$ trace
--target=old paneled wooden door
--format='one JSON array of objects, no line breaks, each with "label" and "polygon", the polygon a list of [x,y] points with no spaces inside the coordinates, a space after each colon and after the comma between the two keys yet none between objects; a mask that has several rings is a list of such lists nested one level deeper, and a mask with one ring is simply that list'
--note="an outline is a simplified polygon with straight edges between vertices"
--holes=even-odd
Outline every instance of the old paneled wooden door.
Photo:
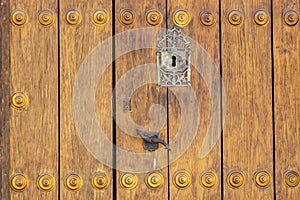
[{"label": "old paneled wooden door", "polygon": [[[0,130],[0,182],[1,188],[0,199],[78,199],[82,200],[99,199],[183,199],[192,200],[197,199],[230,200],[259,199],[298,200],[300,196],[300,133],[300,0],[256,0],[252,1],[232,0],[197,1],[191,0],[108,1],[52,0],[46,1],[14,0],[0,0],[0,33],[1,37],[0,94],[1,101]],[[171,30],[190,44],[190,86],[162,86],[158,84],[158,64],[162,58],[157,51],[158,41]],[[141,136],[148,137],[153,134],[170,145],[170,151],[159,145],[159,149],[149,152]],[[161,42],[166,48],[172,43]]]}]

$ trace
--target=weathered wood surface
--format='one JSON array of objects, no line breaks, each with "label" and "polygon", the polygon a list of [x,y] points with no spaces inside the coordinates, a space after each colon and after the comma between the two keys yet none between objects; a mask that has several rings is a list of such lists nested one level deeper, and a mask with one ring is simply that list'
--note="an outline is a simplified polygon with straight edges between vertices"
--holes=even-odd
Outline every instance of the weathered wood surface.
[{"label": "weathered wood surface", "polygon": [[285,173],[289,171],[294,171],[299,174],[300,172],[300,119],[300,78],[300,62],[299,58],[300,52],[300,28],[299,23],[293,26],[287,25],[283,19],[284,17],[284,13],[290,10],[300,12],[300,1],[273,1],[273,35],[274,41],[273,45],[274,61],[274,110],[275,136],[276,176],[276,195],[277,199],[298,199],[300,195],[299,185],[295,188],[289,188],[285,183]]},{"label": "weathered wood surface", "polygon": [[[112,175],[112,169],[101,163],[100,158],[91,150],[92,146],[86,146],[79,136],[78,127],[75,128],[73,107],[75,108],[88,106],[85,104],[75,106],[72,97],[74,93],[74,84],[79,75],[78,72],[84,61],[86,60],[92,64],[85,66],[93,69],[97,59],[110,59],[112,54],[110,48],[95,57],[91,55],[93,49],[98,47],[103,41],[112,36],[112,5],[111,1],[91,1],[87,2],[77,1],[69,1],[61,0],[59,13],[60,17],[60,114],[60,199],[112,199],[112,193],[113,184]],[[112,83],[112,69],[109,65],[103,75],[99,78],[96,93],[90,94],[83,90],[79,91],[81,93],[76,98],[90,97],[90,101],[86,103],[91,104],[95,101],[95,113],[91,112],[90,115],[82,115],[82,120],[86,120],[88,117],[96,115],[97,119],[103,130],[107,138],[112,141],[112,107],[111,103]],[[92,185],[92,178],[98,171],[103,171],[111,181],[105,190],[94,189]],[[71,191],[66,188],[65,183],[66,176],[73,173],[78,174],[82,180],[82,187],[77,191]],[[103,26],[95,26],[92,22],[92,13],[97,9],[104,9],[109,17],[108,23]],[[73,9],[78,10],[83,20],[77,25],[71,25],[66,22],[66,13]],[[112,158],[111,144],[107,149],[103,149],[103,145],[99,145],[97,149],[98,150],[106,153],[107,158]],[[90,141],[101,142],[95,135],[88,136],[90,132],[86,132],[86,139]],[[93,121],[88,121],[85,126],[90,127]],[[91,80],[91,76],[86,76],[86,80]],[[89,82],[91,88],[93,83]]]},{"label": "weathered wood surface", "polygon": [[[200,112],[196,113],[196,108],[192,107],[192,95],[186,87],[171,88],[168,90],[169,110],[168,116],[169,120],[169,131],[170,137],[169,141],[172,142],[177,134],[191,134],[192,127],[197,125],[197,119],[199,123],[195,130],[197,134],[185,153],[182,148],[186,142],[186,136],[174,143],[176,150],[170,150],[170,158],[179,151],[183,153],[176,161],[170,164],[170,199],[221,199],[221,141],[220,137],[221,131],[217,132],[221,128],[217,128],[220,124],[221,115],[213,116],[212,112],[220,114],[220,94],[214,96],[219,108],[212,108],[212,101],[210,92],[216,93],[221,91],[214,90],[221,84],[213,87],[213,80],[219,77],[214,77],[211,75],[216,75],[220,76],[220,72],[213,74],[214,69],[219,70],[220,58],[219,53],[219,6],[218,2],[204,1],[200,3],[193,0],[189,0],[184,2],[172,0],[167,2],[168,8],[168,28],[174,27],[173,19],[174,13],[178,10],[183,9],[187,11],[191,19],[190,23],[182,29],[187,36],[192,39],[192,46],[195,47],[196,43],[203,49],[192,48],[191,57],[192,64],[191,79],[191,88],[195,93],[198,108]],[[179,189],[174,185],[173,180],[175,173],[180,170],[186,170],[191,176],[191,185],[187,188],[183,189]],[[201,174],[207,172],[211,172],[215,174],[216,178],[216,185],[209,189],[206,188],[201,185]],[[202,24],[199,17],[201,12],[209,9],[216,22],[210,26],[206,26]],[[187,109],[189,113],[193,113],[191,119],[182,119],[187,117],[182,114]],[[201,151],[210,149],[205,157],[201,157]],[[184,133],[179,133],[180,126],[187,127]],[[211,133],[209,130],[210,125],[216,126]],[[179,99],[184,99],[184,103],[180,104]],[[199,58],[196,61],[192,57]],[[216,144],[211,145],[215,140]],[[216,65],[211,65],[212,61]],[[213,124],[213,120],[218,122]],[[205,65],[205,67],[200,66]]]},{"label": "weathered wood surface", "polygon": [[[235,1],[221,1],[221,13],[222,19],[221,30],[222,72],[223,84],[225,88],[227,104],[223,104],[223,110],[226,105],[226,114],[224,119],[223,140],[223,159],[224,199],[274,199],[273,181],[267,189],[260,189],[254,183],[254,174],[260,170],[266,170],[272,177],[273,173],[273,139],[272,116],[272,82],[271,27],[270,23],[260,26],[255,23],[253,17],[255,12],[259,9],[264,9],[270,16],[271,10],[271,2],[263,0],[247,1],[233,0]],[[236,189],[229,187],[227,177],[233,171],[241,171],[244,175],[244,183],[240,188]],[[228,20],[228,15],[231,10],[240,10],[244,19],[240,25],[236,26],[231,25]]]},{"label": "weathered wood surface", "polygon": [[42,199],[56,199],[58,196],[58,185],[50,192],[44,192],[37,189],[37,178],[42,174],[47,173],[53,175],[58,183],[58,49],[58,25],[57,18],[50,27],[46,28],[39,24],[37,19],[39,11],[46,8],[51,10],[55,14],[58,4],[56,0],[46,1],[38,3],[35,1],[21,1],[17,0],[10,3],[10,11],[17,9],[22,9],[27,13],[28,17],[27,23],[20,27],[11,24],[10,31],[10,93],[17,91],[23,91],[28,97],[28,106],[23,110],[17,110],[11,107],[9,119],[10,131],[9,142],[9,152],[10,156],[9,163],[9,174],[22,173],[27,177],[28,185],[23,192],[11,192],[10,199],[32,199],[32,197]]},{"label": "weathered wood surface", "polygon": [[1,40],[0,53],[0,108],[1,112],[0,119],[0,169],[0,187],[1,185],[0,199],[9,199],[9,185],[7,184],[9,180],[9,137],[10,135],[9,116],[10,80],[10,67],[9,60],[10,56],[9,53],[10,45],[9,41],[10,36],[9,9],[10,1],[6,1],[6,3],[0,6],[0,36]]}]

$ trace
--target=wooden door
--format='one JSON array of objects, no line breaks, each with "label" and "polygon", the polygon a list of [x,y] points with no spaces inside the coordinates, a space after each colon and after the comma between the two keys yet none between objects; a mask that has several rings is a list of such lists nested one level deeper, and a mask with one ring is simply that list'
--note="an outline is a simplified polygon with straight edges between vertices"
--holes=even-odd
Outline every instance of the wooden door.
[{"label": "wooden door", "polygon": [[[97,1],[61,0],[39,1],[1,0],[0,5],[1,64],[0,69],[1,124],[0,129],[0,182],[1,188],[0,199],[173,199],[225,199],[279,199],[298,200],[300,195],[300,89],[300,58],[300,2],[296,0],[214,1],[174,0],[128,1]],[[159,66],[158,42],[176,26],[190,47],[190,86],[164,86],[158,83]],[[165,149],[164,145],[149,145],[142,137],[155,136],[168,144],[171,150]],[[159,43],[168,47],[169,43]]]}]

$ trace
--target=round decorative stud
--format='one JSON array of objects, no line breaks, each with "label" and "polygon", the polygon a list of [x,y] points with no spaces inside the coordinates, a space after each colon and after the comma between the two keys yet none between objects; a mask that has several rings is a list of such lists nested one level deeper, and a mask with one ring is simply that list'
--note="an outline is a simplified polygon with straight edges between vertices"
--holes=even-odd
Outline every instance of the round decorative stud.
[{"label": "round decorative stud", "polygon": [[240,172],[234,171],[236,172],[231,172],[228,176],[228,183],[232,188],[236,189],[241,187],[244,183],[244,175]]},{"label": "round decorative stud", "polygon": [[65,179],[65,184],[66,188],[72,191],[76,191],[80,189],[82,186],[82,179],[79,175],[75,174],[69,174]]},{"label": "round decorative stud", "polygon": [[173,15],[173,22],[176,26],[183,27],[187,26],[189,23],[191,19],[189,14],[187,10],[186,10],[180,9],[182,10],[177,10]]},{"label": "round decorative stud", "polygon": [[124,8],[126,9],[122,9],[120,12],[120,18],[119,18],[121,23],[125,25],[129,25],[133,23],[135,20],[135,15],[136,17],[134,10],[133,10],[129,8]]},{"label": "round decorative stud", "polygon": [[11,106],[16,109],[20,110],[26,108],[26,107],[28,104],[28,99],[27,95],[22,92],[15,92],[11,97]]},{"label": "round decorative stud", "polygon": [[103,172],[99,172],[95,174],[92,180],[92,184],[95,189],[97,189],[101,190],[106,189],[110,182],[110,181],[107,175]]},{"label": "round decorative stud", "polygon": [[77,25],[81,23],[82,17],[79,11],[75,9],[70,9],[72,10],[69,10],[66,14],[65,18],[68,24],[73,25]]},{"label": "round decorative stud", "polygon": [[259,171],[257,172],[256,172],[254,177],[254,181],[256,185],[257,186],[261,188],[266,188],[270,186],[271,180],[271,176],[268,172],[264,171]]},{"label": "round decorative stud", "polygon": [[161,13],[158,10],[152,9],[148,11],[147,10],[146,16],[146,20],[147,24],[152,25],[150,26],[155,26],[159,25],[162,21],[163,17]]},{"label": "round decorative stud", "polygon": [[28,16],[26,12],[24,10],[16,9],[12,11],[10,16],[10,20],[12,24],[17,26],[21,26],[25,24],[26,24],[27,20],[28,20]]},{"label": "round decorative stud", "polygon": [[289,171],[285,173],[285,183],[288,187],[293,188],[297,187],[299,185],[300,181],[300,177],[299,173],[298,173],[294,171]]},{"label": "round decorative stud", "polygon": [[233,10],[229,12],[228,17],[229,23],[233,25],[239,25],[243,22],[244,18],[244,17],[241,11],[237,10]]},{"label": "round decorative stud", "polygon": [[163,184],[164,182],[164,178],[162,174],[157,172],[151,172],[153,173],[148,173],[145,179],[145,182],[148,188],[152,189],[156,189],[160,188]]},{"label": "round decorative stud", "polygon": [[201,174],[200,178],[200,182],[203,187],[209,189],[213,187],[218,184],[218,179],[216,174],[212,172],[205,172]]},{"label": "round decorative stud", "polygon": [[294,10],[289,10],[285,12],[284,15],[284,21],[287,25],[291,26],[295,26],[299,21],[299,14]]},{"label": "round decorative stud", "polygon": [[92,15],[92,21],[94,25],[99,26],[104,26],[109,21],[109,17],[106,11],[102,9],[97,9],[99,10],[95,10]]},{"label": "round decorative stud", "polygon": [[138,179],[136,175],[130,173],[127,173],[123,174],[120,180],[120,183],[123,188],[128,189],[134,189],[136,186],[138,182]]},{"label": "round decorative stud", "polygon": [[39,12],[38,19],[39,22],[42,26],[47,27],[53,24],[55,20],[55,18],[53,12],[47,9],[43,10],[42,10]]},{"label": "round decorative stud", "polygon": [[25,175],[21,174],[17,174],[13,175],[10,179],[10,185],[13,190],[17,192],[21,192],[26,188],[27,184],[27,177],[26,179]]},{"label": "round decorative stud", "polygon": [[174,174],[173,178],[173,182],[175,186],[179,189],[184,189],[190,186],[191,182],[191,177],[189,173],[184,170],[179,170],[181,171],[178,171]]},{"label": "round decorative stud", "polygon": [[257,10],[254,14],[254,20],[257,25],[265,25],[269,23],[270,17],[268,13],[266,12],[268,11],[262,10]]},{"label": "round decorative stud", "polygon": [[216,16],[214,12],[210,10],[205,10],[201,12],[199,16],[200,20],[201,23],[206,26],[211,26],[215,24],[216,22]]},{"label": "round decorative stud", "polygon": [[40,175],[37,181],[37,185],[38,187],[41,191],[45,191],[47,192],[53,190],[53,189],[55,185],[55,178],[51,175],[47,174],[44,174]]}]

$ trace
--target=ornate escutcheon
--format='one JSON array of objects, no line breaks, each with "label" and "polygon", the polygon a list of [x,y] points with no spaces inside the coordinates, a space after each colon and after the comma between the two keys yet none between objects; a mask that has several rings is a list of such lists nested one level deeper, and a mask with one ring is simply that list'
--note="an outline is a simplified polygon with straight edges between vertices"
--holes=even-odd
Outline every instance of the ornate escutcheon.
[{"label": "ornate escutcheon", "polygon": [[122,9],[120,12],[120,19],[119,17],[120,22],[124,25],[130,25],[134,23],[136,15],[134,10],[133,10],[129,8],[124,8],[126,9]]},{"label": "ornate escutcheon", "polygon": [[110,180],[107,175],[103,172],[99,172],[95,174],[92,180],[92,184],[95,189],[97,189],[102,190],[107,188],[110,182]]},{"label": "ornate escutcheon", "polygon": [[283,16],[284,20],[285,23],[289,26],[295,26],[299,21],[299,16],[298,12],[297,12],[294,10],[287,10],[284,14]]},{"label": "ornate escutcheon", "polygon": [[262,188],[266,188],[270,186],[271,180],[272,179],[270,174],[266,171],[259,171],[255,173],[254,178],[254,182],[258,188],[259,187]]},{"label": "ornate escutcheon", "polygon": [[190,71],[191,73],[190,66],[190,57],[191,51],[190,42],[179,27],[175,27],[168,30],[166,35],[163,35],[161,39],[157,42],[157,49],[156,53],[157,57],[158,85],[161,86],[191,86]]},{"label": "ornate escutcheon", "polygon": [[48,27],[54,23],[55,19],[55,17],[52,11],[47,9],[42,10],[40,11],[38,16],[38,20],[41,25],[45,27]]},{"label": "ornate escutcheon", "polygon": [[162,21],[163,17],[161,13],[159,13],[161,12],[155,9],[150,9],[152,10],[147,11],[146,16],[146,20],[147,24],[152,25],[150,26],[155,26],[159,25]]},{"label": "ornate escutcheon", "polygon": [[77,10],[76,9],[72,9],[68,11],[67,12],[65,18],[67,23],[74,26],[77,25],[79,25],[81,23],[82,19],[81,13]]},{"label": "ornate escutcheon", "polygon": [[241,172],[237,171],[232,171],[234,172],[229,173],[227,180],[230,187],[235,188],[233,189],[237,189],[239,188],[244,184],[244,180],[245,180],[244,176]]},{"label": "ornate escutcheon", "polygon": [[150,172],[152,173],[148,173],[145,179],[145,182],[148,188],[151,189],[158,189],[162,186],[164,182],[164,178],[162,174],[157,172]]},{"label": "ornate escutcheon", "polygon": [[263,10],[259,9],[261,10],[257,10],[254,14],[254,20],[257,25],[265,25],[269,23],[270,17],[268,13],[266,12],[268,11]]},{"label": "ornate escutcheon", "polygon": [[53,189],[55,185],[55,179],[52,175],[48,174],[43,174],[38,177],[37,184],[38,188],[42,191],[46,191],[47,192],[53,190]]},{"label": "ornate escutcheon", "polygon": [[205,10],[201,12],[199,16],[200,20],[201,23],[206,26],[211,26],[215,24],[216,22],[216,15],[213,11],[209,10]]},{"label": "ornate escutcheon", "polygon": [[103,26],[108,23],[109,19],[109,16],[106,11],[102,9],[97,9],[99,10],[95,10],[92,15],[92,21],[94,25],[99,26]]},{"label": "ornate escutcheon", "polygon": [[10,179],[10,185],[11,189],[12,189],[17,192],[22,192],[27,186],[28,182],[26,176],[22,174],[14,174]]},{"label": "ornate escutcheon", "polygon": [[12,11],[10,16],[10,20],[13,25],[20,26],[22,26],[27,23],[28,17],[27,13],[23,10],[19,9],[16,9]]},{"label": "ornate escutcheon", "polygon": [[203,187],[207,189],[213,188],[216,184],[217,186],[218,180],[217,175],[215,173],[208,171],[207,172],[203,172],[200,177],[200,182]]},{"label": "ornate escutcheon", "polygon": [[237,10],[234,10],[230,11],[228,15],[228,19],[229,23],[236,26],[242,24],[242,23],[244,19],[243,13],[241,11]]},{"label": "ornate escutcheon", "polygon": [[177,171],[174,175],[173,178],[173,182],[175,186],[179,189],[184,189],[190,186],[191,182],[191,178],[190,174],[187,171],[183,170],[179,170],[181,171]]},{"label": "ornate escutcheon", "polygon": [[285,174],[285,179],[284,177],[285,183],[286,185],[291,188],[294,188],[298,186],[300,182],[300,177],[299,173],[298,173],[294,171],[287,171]]},{"label": "ornate escutcheon", "polygon": [[65,185],[68,190],[75,191],[79,190],[82,186],[82,179],[79,175],[75,174],[69,174],[65,179]]},{"label": "ornate escutcheon", "polygon": [[26,94],[22,92],[14,92],[11,97],[10,102],[11,106],[16,109],[20,110],[26,108],[28,104],[28,98]]},{"label": "ornate escutcheon", "polygon": [[129,173],[124,173],[121,177],[120,182],[121,186],[126,189],[130,189],[129,190],[133,189],[137,186],[138,180],[137,176],[135,174]]},{"label": "ornate escutcheon", "polygon": [[181,9],[176,11],[175,11],[173,15],[173,22],[176,26],[180,27],[184,27],[188,25],[190,21],[191,20],[190,15],[188,11],[183,9]]}]

